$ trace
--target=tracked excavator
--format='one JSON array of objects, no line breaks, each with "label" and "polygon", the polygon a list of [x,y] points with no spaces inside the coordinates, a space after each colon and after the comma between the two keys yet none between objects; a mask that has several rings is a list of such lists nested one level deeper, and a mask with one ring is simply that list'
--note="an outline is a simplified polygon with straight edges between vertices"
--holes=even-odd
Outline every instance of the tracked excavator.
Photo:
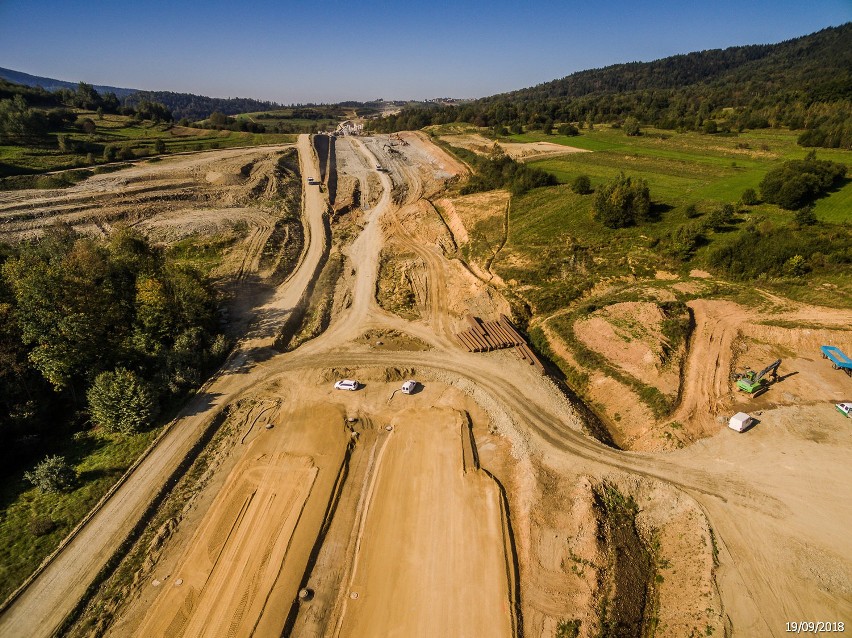
[{"label": "tracked excavator", "polygon": [[775,383],[778,379],[778,369],[783,360],[779,359],[757,373],[747,368],[743,373],[736,373],[734,376],[739,389],[748,393],[753,394],[759,390],[767,388],[770,383],[766,378],[768,374],[771,378],[771,383]]}]

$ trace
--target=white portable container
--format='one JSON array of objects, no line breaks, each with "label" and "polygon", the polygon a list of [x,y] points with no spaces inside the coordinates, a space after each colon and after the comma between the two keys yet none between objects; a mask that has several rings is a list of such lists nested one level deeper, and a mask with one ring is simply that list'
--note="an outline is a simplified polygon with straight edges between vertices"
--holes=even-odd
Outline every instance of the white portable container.
[{"label": "white portable container", "polygon": [[736,431],[741,432],[748,428],[752,423],[754,419],[747,414],[742,412],[740,412],[731,417],[729,423],[729,427]]},{"label": "white portable container", "polygon": [[416,390],[417,386],[417,381],[413,380],[408,380],[402,385],[401,389],[404,394],[412,394]]}]

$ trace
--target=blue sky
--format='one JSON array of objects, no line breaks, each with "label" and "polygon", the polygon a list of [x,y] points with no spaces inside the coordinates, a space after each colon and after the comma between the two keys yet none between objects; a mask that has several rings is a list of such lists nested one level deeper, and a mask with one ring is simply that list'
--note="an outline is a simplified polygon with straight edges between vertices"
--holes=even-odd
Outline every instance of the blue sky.
[{"label": "blue sky", "polygon": [[36,75],[124,87],[187,92],[223,97],[252,97],[283,102],[328,102],[382,98],[480,97],[556,79],[579,70],[632,61],[645,61],[696,50],[785,40],[852,20],[852,0],[718,0],[711,2],[644,0],[539,2],[525,5],[517,0],[438,2],[288,1],[151,1],[132,3],[97,0],[0,0],[0,66]]}]

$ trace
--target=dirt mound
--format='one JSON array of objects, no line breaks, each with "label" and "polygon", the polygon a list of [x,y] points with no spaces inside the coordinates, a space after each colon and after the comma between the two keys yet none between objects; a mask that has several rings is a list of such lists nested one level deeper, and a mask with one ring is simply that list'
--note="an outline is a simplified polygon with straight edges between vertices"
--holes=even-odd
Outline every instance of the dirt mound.
[{"label": "dirt mound", "polygon": [[460,147],[484,156],[492,155],[495,151],[505,153],[513,159],[521,161],[533,159],[540,159],[547,156],[591,152],[587,150],[555,143],[541,141],[528,143],[497,141],[489,139],[479,134],[464,134],[460,135],[445,135],[438,138],[453,146]]},{"label": "dirt mound", "polygon": [[592,152],[587,150],[555,143],[545,142],[520,143],[506,142],[500,142],[500,146],[506,154],[516,160],[523,161],[534,159],[540,159],[548,156]]},{"label": "dirt mound", "polygon": [[427,199],[421,199],[400,209],[396,216],[406,233],[420,242],[434,245],[444,253],[453,253],[456,248],[452,235],[433,205]]},{"label": "dirt mound", "polygon": [[667,341],[661,327],[666,316],[657,304],[646,302],[625,302],[607,306],[576,322],[573,327],[576,337],[588,347],[604,356],[607,360],[635,378],[655,387],[668,396],[677,396],[679,381],[679,370],[677,366],[667,365],[669,361],[663,350]]}]

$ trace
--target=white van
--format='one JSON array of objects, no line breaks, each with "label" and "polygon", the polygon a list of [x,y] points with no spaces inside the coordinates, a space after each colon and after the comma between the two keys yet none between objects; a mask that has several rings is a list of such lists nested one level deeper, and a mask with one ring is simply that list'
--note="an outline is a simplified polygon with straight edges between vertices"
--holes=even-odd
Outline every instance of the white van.
[{"label": "white van", "polygon": [[414,380],[407,380],[402,386],[401,390],[405,394],[413,394],[417,388],[418,382]]},{"label": "white van", "polygon": [[730,418],[729,425],[730,428],[736,431],[741,432],[745,431],[755,420],[747,414],[742,412],[739,412]]}]

